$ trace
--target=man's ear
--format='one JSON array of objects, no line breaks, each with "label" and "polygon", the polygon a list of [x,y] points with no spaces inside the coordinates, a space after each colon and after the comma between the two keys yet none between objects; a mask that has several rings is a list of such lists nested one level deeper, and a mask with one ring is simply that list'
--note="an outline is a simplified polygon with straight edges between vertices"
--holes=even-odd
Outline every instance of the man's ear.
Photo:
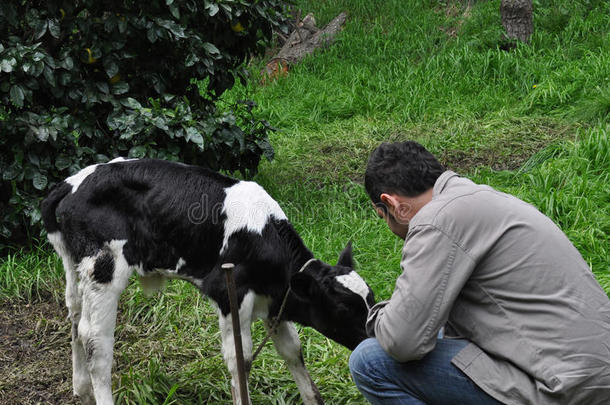
[{"label": "man's ear", "polygon": [[351,240],[343,250],[340,254],[337,264],[339,266],[343,266],[351,268],[353,268],[352,246]]},{"label": "man's ear", "polygon": [[394,210],[399,203],[396,198],[392,195],[387,193],[381,193],[380,198],[381,202],[385,205],[390,212]]},{"label": "man's ear", "polygon": [[302,271],[295,274],[291,277],[290,282],[290,287],[292,292],[299,298],[305,301],[311,301],[313,297],[317,296],[318,291],[319,292],[320,288],[316,279],[312,275]]}]

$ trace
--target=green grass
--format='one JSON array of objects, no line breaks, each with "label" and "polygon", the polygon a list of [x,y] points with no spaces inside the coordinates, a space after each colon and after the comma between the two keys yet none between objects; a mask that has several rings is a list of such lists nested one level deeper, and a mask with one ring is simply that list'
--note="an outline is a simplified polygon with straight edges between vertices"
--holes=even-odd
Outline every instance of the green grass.
[{"label": "green grass", "polygon": [[[299,5],[305,13],[313,12],[320,26],[345,9],[350,13],[347,24],[334,45],[293,67],[288,76],[263,87],[257,81],[262,62],[250,64],[253,79],[247,87],[238,86],[224,96],[228,102],[245,97],[255,99],[259,115],[281,130],[271,136],[277,155],[275,161],[263,163],[257,179],[282,206],[309,247],[320,258],[333,264],[347,241],[353,241],[357,268],[381,300],[390,297],[398,273],[401,243],[374,214],[360,182],[368,155],[379,142],[413,139],[423,143],[450,168],[528,201],[554,220],[578,248],[605,290],[610,293],[609,249],[610,221],[610,3],[603,1],[536,1],[532,42],[507,52],[497,48],[501,41],[499,1],[477,2],[469,9],[451,1],[400,1],[335,0],[322,2],[300,0]],[[216,316],[210,305],[186,283],[171,282],[164,292],[147,299],[134,282],[122,297],[115,355],[117,363],[113,383],[120,404],[196,403],[229,403],[228,374],[221,358]],[[61,300],[63,292],[61,262],[45,249],[12,255],[0,262],[0,298],[30,301],[50,299]],[[349,352],[307,328],[301,330],[306,363],[328,404],[356,404],[365,402],[351,382],[347,365]],[[253,366],[250,382],[253,403],[275,404],[298,403],[297,388],[273,348],[266,348]],[[254,324],[254,341],[263,339],[263,326]]]}]

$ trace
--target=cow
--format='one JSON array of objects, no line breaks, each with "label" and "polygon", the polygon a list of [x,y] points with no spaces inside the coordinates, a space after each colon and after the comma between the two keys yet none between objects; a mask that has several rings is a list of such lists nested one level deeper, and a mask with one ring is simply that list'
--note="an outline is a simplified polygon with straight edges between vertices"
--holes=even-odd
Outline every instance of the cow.
[{"label": "cow", "polygon": [[230,310],[222,264],[233,263],[245,362],[248,371],[252,360],[251,322],[260,317],[264,321],[278,353],[282,356],[296,383],[305,404],[322,404],[322,399],[304,364],[299,338],[293,322],[314,328],[327,337],[350,349],[366,338],[365,323],[369,308],[374,304],[373,291],[353,269],[351,243],[342,251],[335,267],[314,258],[276,201],[258,183],[235,179],[201,167],[161,160],[117,158],[107,163],[89,166],[54,186],[41,205],[42,218],[50,242],[62,260],[66,279],[65,300],[72,326],[73,392],[83,403],[112,404],[111,371],[118,299],[133,272],[137,273],[145,291],[159,288],[167,277],[189,281],[214,303],[218,310],[223,356],[232,377],[231,385],[233,390],[237,381],[237,366]]}]

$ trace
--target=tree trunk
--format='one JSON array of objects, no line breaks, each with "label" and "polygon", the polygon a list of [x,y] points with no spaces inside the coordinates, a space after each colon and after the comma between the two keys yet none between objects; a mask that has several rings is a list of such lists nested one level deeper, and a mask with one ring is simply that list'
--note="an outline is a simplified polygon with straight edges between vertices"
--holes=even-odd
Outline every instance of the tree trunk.
[{"label": "tree trunk", "polygon": [[506,35],[508,39],[517,39],[523,42],[528,42],[533,32],[532,0],[501,0],[500,12],[502,23],[506,31]]}]

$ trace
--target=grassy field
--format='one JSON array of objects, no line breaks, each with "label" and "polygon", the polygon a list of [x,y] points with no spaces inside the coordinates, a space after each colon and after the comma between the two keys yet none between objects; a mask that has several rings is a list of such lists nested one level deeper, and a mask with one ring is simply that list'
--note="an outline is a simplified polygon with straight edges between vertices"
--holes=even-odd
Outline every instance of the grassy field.
[{"label": "grassy field", "polygon": [[[379,142],[413,139],[423,143],[451,169],[529,201],[554,220],[578,248],[605,290],[610,293],[610,3],[603,1],[534,1],[535,32],[530,45],[520,45],[509,53],[497,47],[502,43],[498,1],[477,1],[470,8],[453,1],[402,1],[332,0],[321,2],[300,0],[299,7],[306,13],[313,12],[320,26],[342,11],[349,11],[349,20],[333,47],[316,53],[276,82],[262,87],[257,79],[262,63],[252,63],[253,81],[246,87],[237,87],[224,97],[227,102],[246,97],[256,100],[260,115],[280,129],[272,137],[277,159],[263,164],[257,179],[282,206],[309,247],[320,259],[333,263],[347,240],[352,240],[358,269],[380,299],[388,299],[399,271],[401,243],[374,214],[361,183],[368,155]],[[171,282],[162,294],[146,298],[134,282],[122,297],[116,339],[113,381],[117,402],[125,404],[229,404],[228,374],[222,361],[216,317],[209,304],[187,283]],[[69,329],[62,304],[63,278],[60,262],[44,245],[37,251],[12,255],[0,261],[0,334],[13,340],[0,349],[0,403],[71,403]],[[357,404],[365,402],[351,382],[347,365],[349,352],[305,327],[301,331],[306,363],[328,404]],[[254,404],[299,404],[297,387],[272,347],[266,348],[253,365],[250,386]],[[263,325],[254,325],[255,342],[263,339]]]}]

